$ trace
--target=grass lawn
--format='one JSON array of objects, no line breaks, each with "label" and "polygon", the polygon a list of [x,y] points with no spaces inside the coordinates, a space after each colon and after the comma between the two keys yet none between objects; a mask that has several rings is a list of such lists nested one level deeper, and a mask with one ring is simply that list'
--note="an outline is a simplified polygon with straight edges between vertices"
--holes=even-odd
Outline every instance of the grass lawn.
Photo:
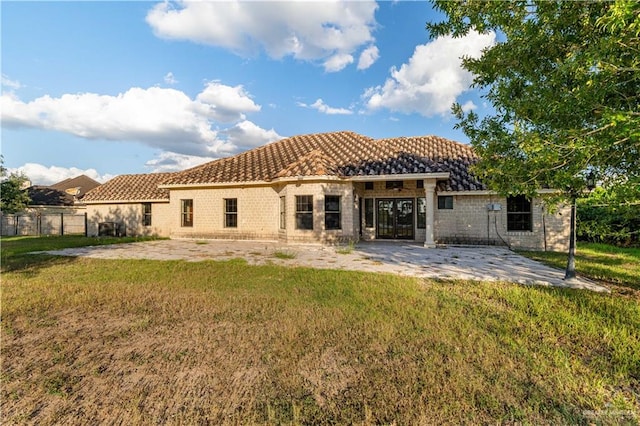
[{"label": "grass lawn", "polygon": [[[576,253],[576,270],[579,275],[596,280],[640,291],[640,248],[621,248],[603,244],[578,242]],[[567,253],[551,252],[519,252],[528,257],[558,268],[565,269],[567,261]]]},{"label": "grass lawn", "polygon": [[3,423],[68,424],[440,424],[444,423],[607,424],[638,424],[640,408],[640,303],[629,298],[583,291],[491,283],[427,281],[385,274],[248,265],[244,261],[200,262],[86,259],[25,254],[21,240],[3,240],[1,390]]}]

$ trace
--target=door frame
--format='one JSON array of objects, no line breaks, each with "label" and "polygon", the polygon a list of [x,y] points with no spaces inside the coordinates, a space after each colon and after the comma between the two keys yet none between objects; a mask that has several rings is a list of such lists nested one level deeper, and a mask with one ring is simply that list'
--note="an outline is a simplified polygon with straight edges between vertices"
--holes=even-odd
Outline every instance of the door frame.
[{"label": "door frame", "polygon": [[[376,239],[385,240],[414,240],[416,232],[416,199],[412,197],[383,197],[381,198],[375,198],[375,231]],[[400,201],[407,201],[411,203],[411,220],[410,235],[406,236],[399,236],[397,231],[398,227],[397,218],[397,203]],[[380,213],[380,202],[387,202],[392,200],[393,204],[393,212],[394,212],[392,225],[393,231],[392,230],[393,236],[381,236],[379,227]]]}]

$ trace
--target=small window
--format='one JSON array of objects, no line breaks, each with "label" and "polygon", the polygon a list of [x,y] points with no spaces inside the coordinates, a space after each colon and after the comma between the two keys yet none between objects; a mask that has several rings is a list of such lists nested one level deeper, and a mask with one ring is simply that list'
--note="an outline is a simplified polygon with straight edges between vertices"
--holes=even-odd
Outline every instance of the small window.
[{"label": "small window", "polygon": [[403,181],[399,180],[401,181],[386,181],[386,189],[402,189],[403,187]]},{"label": "small window", "polygon": [[417,180],[416,183],[416,188],[419,189],[423,189],[424,187],[424,180]]},{"label": "small window", "polygon": [[283,195],[280,198],[280,229],[286,229],[286,199]]},{"label": "small window", "polygon": [[446,210],[453,209],[453,196],[438,196],[438,209],[441,210]]},{"label": "small window", "polygon": [[152,224],[152,204],[150,203],[143,203],[142,205],[143,211],[142,222],[143,226],[151,226]]},{"label": "small window", "polygon": [[532,216],[531,201],[522,195],[512,197],[507,197],[507,231],[532,231]]},{"label": "small window", "polygon": [[341,229],[341,196],[326,195],[325,198],[325,229],[332,230]]},{"label": "small window", "polygon": [[225,227],[230,228],[237,228],[238,219],[238,210],[237,201],[236,197],[231,199],[224,199],[225,209]]},{"label": "small window", "polygon": [[300,196],[296,196],[296,229],[309,230],[313,230],[313,196],[309,195],[302,195]]},{"label": "small window", "polygon": [[374,200],[371,198],[366,198],[365,201],[365,227],[368,228],[373,228],[374,226]]},{"label": "small window", "polygon": [[365,182],[365,190],[373,190],[374,188],[374,182]]},{"label": "small window", "polygon": [[420,229],[425,229],[426,227],[426,198],[422,197],[423,198],[417,198],[417,228]]},{"label": "small window", "polygon": [[186,227],[193,227],[193,213],[194,215],[193,206],[193,199],[182,199],[181,202],[181,226]]}]

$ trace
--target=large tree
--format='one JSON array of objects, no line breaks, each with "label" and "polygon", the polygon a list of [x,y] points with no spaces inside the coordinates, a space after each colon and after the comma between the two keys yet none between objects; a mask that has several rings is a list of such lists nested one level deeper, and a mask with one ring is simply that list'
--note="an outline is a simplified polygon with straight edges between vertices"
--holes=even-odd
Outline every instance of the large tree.
[{"label": "large tree", "polygon": [[12,214],[25,209],[30,201],[30,199],[24,186],[28,179],[25,175],[18,173],[8,173],[8,170],[4,166],[3,158],[0,155],[0,212]]},{"label": "large tree", "polygon": [[[614,2],[526,1],[492,2],[468,0],[463,2],[435,1],[435,7],[446,14],[445,21],[426,24],[432,38],[448,34],[461,37],[473,30],[481,32],[496,31],[499,42],[485,50],[479,58],[465,58],[462,65],[475,75],[474,85],[493,106],[493,112],[481,119],[474,111],[464,112],[459,104],[453,107],[460,128],[464,131],[481,158],[475,172],[493,189],[504,195],[521,194],[535,196],[540,188],[560,189],[565,199],[571,200],[575,216],[575,201],[588,186],[586,176],[595,174],[601,184],[614,189],[640,185],[640,3],[633,0],[618,0]],[[567,278],[575,276],[573,263],[574,235],[572,231]]]}]

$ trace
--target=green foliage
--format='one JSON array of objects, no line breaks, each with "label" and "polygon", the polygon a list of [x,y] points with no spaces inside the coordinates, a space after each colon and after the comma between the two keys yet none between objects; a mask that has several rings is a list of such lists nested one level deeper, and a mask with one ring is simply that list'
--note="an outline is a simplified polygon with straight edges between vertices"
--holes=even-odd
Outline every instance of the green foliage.
[{"label": "green foliage", "polygon": [[18,173],[11,173],[9,174],[3,163],[3,160],[0,156],[0,209],[2,212],[12,214],[24,210],[30,201],[30,199],[24,186],[28,179],[24,174]]},{"label": "green foliage", "polygon": [[449,34],[460,37],[475,29],[480,32],[497,31],[500,42],[484,51],[480,58],[465,58],[463,66],[475,75],[474,85],[485,92],[484,96],[494,107],[495,113],[481,119],[476,113],[463,111],[460,105],[455,105],[453,109],[459,121],[458,126],[467,134],[482,160],[475,170],[490,187],[504,194],[522,193],[534,196],[539,188],[550,187],[563,190],[570,198],[580,194],[585,187],[585,174],[594,170],[602,183],[613,188],[637,185],[640,181],[640,71],[640,3],[626,0],[611,2],[516,1],[507,3],[471,1],[465,2],[435,1],[435,7],[447,14],[446,22],[426,24],[433,37]]},{"label": "green foliage", "polygon": [[640,187],[635,192],[629,191],[624,193],[608,191],[603,188],[596,188],[588,197],[578,202],[577,217],[577,235],[580,240],[594,242],[603,242],[623,246],[640,246]]}]

